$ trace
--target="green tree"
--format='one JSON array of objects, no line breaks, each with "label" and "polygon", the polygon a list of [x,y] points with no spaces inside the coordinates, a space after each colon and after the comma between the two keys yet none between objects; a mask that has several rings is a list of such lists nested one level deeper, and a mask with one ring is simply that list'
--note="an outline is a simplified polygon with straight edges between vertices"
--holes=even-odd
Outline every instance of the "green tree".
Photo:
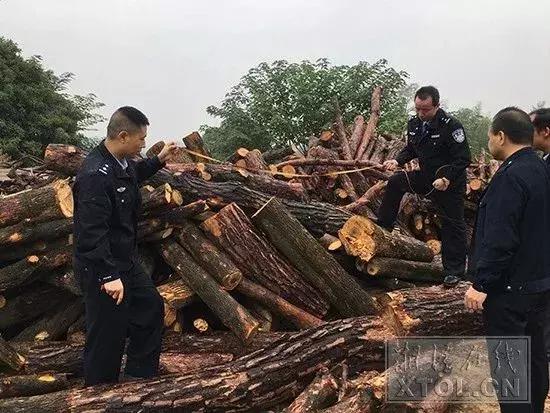
[{"label": "green tree", "polygon": [[94,112],[103,104],[98,102],[95,95],[91,94],[84,96],[71,96],[65,92],[67,86],[73,78],[73,73],[64,73],[58,76],[43,67],[40,56],[34,56],[27,59],[23,57],[19,48],[13,41],[0,37],[0,150],[16,159],[26,154],[41,156],[46,145],[50,143],[67,143],[87,147],[94,143],[81,132],[104,118]]},{"label": "green tree", "polygon": [[369,115],[371,96],[374,86],[381,85],[383,90],[379,131],[391,133],[401,133],[407,121],[407,73],[390,68],[386,60],[380,60],[372,64],[361,62],[353,66],[334,66],[326,59],[320,59],[315,62],[290,63],[281,59],[272,63],[262,63],[251,69],[225,97],[220,106],[211,106],[206,109],[209,114],[221,119],[220,127],[202,126],[204,138],[212,152],[221,157],[230,155],[239,146],[263,150],[291,143],[303,146],[311,135],[317,135],[323,129],[330,127],[335,115],[333,101],[337,98],[346,123],[351,123],[357,114]]},{"label": "green tree", "polygon": [[487,142],[488,140],[487,133],[491,123],[491,118],[483,113],[481,102],[470,108],[461,108],[450,113],[454,116],[461,122],[465,130],[472,154],[476,155],[480,153],[483,149],[487,151]]}]

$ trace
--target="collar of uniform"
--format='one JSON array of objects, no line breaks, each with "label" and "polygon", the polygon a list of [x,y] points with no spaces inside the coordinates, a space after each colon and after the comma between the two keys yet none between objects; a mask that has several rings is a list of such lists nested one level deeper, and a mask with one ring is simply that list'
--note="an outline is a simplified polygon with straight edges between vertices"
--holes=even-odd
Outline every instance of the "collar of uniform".
[{"label": "collar of uniform", "polygon": [[99,150],[102,154],[105,160],[108,162],[115,172],[115,176],[122,178],[126,178],[130,177],[126,171],[122,167],[120,163],[108,149],[105,145],[105,140],[102,140],[99,146]]},{"label": "collar of uniform", "polygon": [[504,170],[509,166],[516,160],[522,157],[527,156],[534,153],[533,149],[530,147],[525,147],[515,152],[511,155],[505,160],[502,163],[497,171],[497,173],[502,171],[503,170]]},{"label": "collar of uniform", "polygon": [[[435,115],[431,120],[427,122],[427,129],[431,131],[438,130],[441,125],[444,124],[449,117],[444,110],[439,108]],[[423,122],[416,114],[411,120],[415,123],[415,127],[422,128]]]}]

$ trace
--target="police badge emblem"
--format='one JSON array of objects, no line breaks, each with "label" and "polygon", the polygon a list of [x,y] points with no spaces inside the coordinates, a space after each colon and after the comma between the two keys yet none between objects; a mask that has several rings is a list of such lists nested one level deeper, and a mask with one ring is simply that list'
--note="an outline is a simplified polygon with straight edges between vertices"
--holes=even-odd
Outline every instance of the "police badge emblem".
[{"label": "police badge emblem", "polygon": [[452,132],[453,139],[458,143],[462,143],[465,139],[465,134],[463,129],[461,128]]}]

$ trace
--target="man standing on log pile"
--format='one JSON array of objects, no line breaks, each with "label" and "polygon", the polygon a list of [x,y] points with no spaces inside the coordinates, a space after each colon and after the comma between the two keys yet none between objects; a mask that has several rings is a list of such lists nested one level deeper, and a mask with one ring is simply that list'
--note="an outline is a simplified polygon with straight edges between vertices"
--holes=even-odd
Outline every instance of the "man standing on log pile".
[{"label": "man standing on log pile", "polygon": [[[547,239],[550,232],[550,171],[532,148],[534,129],[529,116],[524,112],[514,107],[501,110],[494,117],[489,132],[488,146],[493,158],[503,161],[480,200],[476,222],[472,262],[474,282],[465,295],[466,308],[477,311],[482,310],[487,336],[531,336],[531,404],[510,404],[502,403],[507,395],[498,392],[502,412],[543,412],[549,384],[544,337],[545,316],[550,298],[550,244]],[[510,370],[498,369],[492,364],[491,373],[498,384],[502,384]],[[489,342],[489,354],[498,349]],[[489,362],[498,363],[491,356]]]},{"label": "man standing on log pile", "polygon": [[466,256],[466,225],[464,219],[464,195],[466,187],[466,169],[471,161],[470,149],[461,123],[449,115],[439,107],[440,96],[438,90],[432,86],[420,87],[415,96],[415,106],[417,115],[409,119],[407,131],[407,145],[394,160],[387,160],[383,166],[388,170],[393,170],[418,157],[420,170],[411,172],[403,171],[396,173],[389,179],[383,200],[378,212],[378,224],[391,231],[394,225],[402,198],[407,192],[430,197],[439,208],[442,221],[441,237],[442,241],[442,261],[445,275],[444,282],[446,286],[454,286],[464,277]]},{"label": "man standing on log pile", "polygon": [[132,160],[144,147],[149,121],[143,113],[132,107],[121,107],[112,116],[107,127],[107,137],[86,158],[78,174],[73,188],[75,200],[74,223],[75,246],[74,251],[74,269],[84,295],[86,319],[86,341],[84,355],[84,372],[86,385],[118,381],[122,357],[127,335],[129,339],[125,374],[132,377],[153,377],[158,369],[163,323],[163,302],[151,280],[136,263],[136,245],[137,217],[141,202],[139,185],[158,171],[174,154],[175,144],[166,144],[157,157],[137,162]]}]

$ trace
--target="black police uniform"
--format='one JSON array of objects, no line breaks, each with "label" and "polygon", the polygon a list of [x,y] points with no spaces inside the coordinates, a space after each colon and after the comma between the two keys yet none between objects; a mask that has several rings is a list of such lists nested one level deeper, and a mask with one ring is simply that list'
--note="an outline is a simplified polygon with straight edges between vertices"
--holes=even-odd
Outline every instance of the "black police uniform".
[{"label": "black police uniform", "polygon": [[[84,356],[85,383],[89,385],[117,381],[126,339],[129,336],[125,373],[134,377],[150,377],[156,375],[158,369],[164,312],[162,299],[150,279],[137,264],[136,253],[137,218],[141,204],[139,185],[163,167],[157,157],[139,162],[129,160],[125,170],[102,143],[89,154],[76,178],[73,190],[75,200],[74,223],[74,269],[83,291],[86,313],[86,342]],[[115,300],[101,290],[101,284],[120,278],[124,286],[124,299],[117,307]]]},{"label": "black police uniform", "polygon": [[[545,164],[531,148],[523,148],[505,160],[491,181],[480,201],[477,215],[472,258],[474,289],[488,294],[483,306],[483,316],[487,336],[531,336],[531,406],[523,404],[501,404],[501,412],[543,412],[545,399],[548,392],[548,364],[546,360],[544,341],[544,317],[550,298],[550,244],[547,240],[550,232],[550,174]],[[492,371],[496,380],[500,378],[498,370],[493,365]]]},{"label": "black police uniform", "polygon": [[[439,109],[433,119],[426,124],[416,115],[408,121],[407,146],[395,157],[400,166],[418,157],[420,171],[397,172],[389,179],[383,200],[378,212],[378,224],[391,230],[395,222],[403,195],[408,192],[429,196],[441,210],[442,227],[441,231],[442,245],[442,261],[446,276],[462,277],[465,271],[466,249],[466,226],[464,220],[464,195],[466,184],[466,176],[465,171],[471,160],[470,152],[463,128],[459,121]],[[446,177],[451,183],[446,191],[435,190],[432,185],[434,179]]]}]

